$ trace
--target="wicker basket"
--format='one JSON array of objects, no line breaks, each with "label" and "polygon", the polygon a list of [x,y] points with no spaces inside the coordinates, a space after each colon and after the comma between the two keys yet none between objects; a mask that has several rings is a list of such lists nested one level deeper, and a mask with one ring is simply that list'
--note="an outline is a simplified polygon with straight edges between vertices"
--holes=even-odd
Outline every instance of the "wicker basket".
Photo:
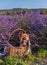
[{"label": "wicker basket", "polygon": [[[22,46],[20,45],[19,47],[15,47],[15,45],[13,45],[14,43],[12,41],[11,39],[14,39],[15,36],[16,40],[18,38],[19,39],[19,35],[18,37],[19,33],[23,32],[21,33],[23,33],[27,32],[22,29],[17,29],[13,31],[12,31],[9,36],[10,37],[9,40],[11,40],[10,43],[10,46],[6,48],[6,53],[9,55],[15,56],[16,55],[23,55],[27,50],[27,46]],[[19,42],[20,42],[21,41],[19,41]],[[12,42],[12,44],[11,43]]]},{"label": "wicker basket", "polygon": [[7,47],[5,51],[6,51],[7,55],[16,56],[17,55],[22,56],[22,55],[27,53],[28,55],[28,50],[27,52],[28,48],[29,47],[25,46],[16,47],[12,46],[8,46],[10,47]]}]

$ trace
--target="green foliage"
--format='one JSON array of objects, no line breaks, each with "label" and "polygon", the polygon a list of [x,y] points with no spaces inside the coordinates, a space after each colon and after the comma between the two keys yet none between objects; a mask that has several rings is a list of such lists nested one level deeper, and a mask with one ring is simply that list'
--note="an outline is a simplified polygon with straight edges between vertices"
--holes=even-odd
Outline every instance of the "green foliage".
[{"label": "green foliage", "polygon": [[40,13],[46,15],[47,15],[47,10],[40,10]]},{"label": "green foliage", "polygon": [[[31,54],[28,55],[18,56],[18,55],[17,56],[8,56],[4,58],[3,60],[2,59],[0,59],[0,65],[31,65],[32,64],[33,65],[35,62],[40,61],[35,59],[37,59],[37,57]],[[38,58],[42,56],[43,58],[46,55],[46,50],[42,49],[38,51],[38,56],[40,56]],[[37,65],[38,63],[35,64]],[[43,54],[44,53],[44,55]],[[33,63],[33,64],[32,63]]]},{"label": "green foliage", "polygon": [[23,58],[18,56],[12,57],[14,56],[8,56],[7,58],[6,56],[4,60],[5,64],[6,65],[28,65],[28,63],[24,62]]},{"label": "green foliage", "polygon": [[47,52],[46,50],[41,48],[38,52],[38,56],[42,58],[46,56]]},{"label": "green foliage", "polygon": [[14,59],[15,61],[15,58],[11,56],[8,56],[7,58],[6,56],[4,60],[6,65],[14,65],[15,64]]},{"label": "green foliage", "polygon": [[35,56],[31,54],[28,55],[29,60],[34,61],[35,61]]},{"label": "green foliage", "polygon": [[5,65],[4,61],[1,59],[0,60],[0,65]]},{"label": "green foliage", "polygon": [[14,11],[10,11],[9,10],[5,11],[5,14],[8,15],[14,15],[16,13]]},{"label": "green foliage", "polygon": [[0,55],[0,59],[2,59],[1,53]]},{"label": "green foliage", "polygon": [[12,56],[8,56],[3,59],[5,60],[0,62],[5,64],[2,65],[6,64],[4,65],[30,65],[35,59],[35,55],[34,57],[31,53],[31,56],[30,54],[26,56],[14,56],[16,57]]},{"label": "green foliage", "polygon": [[30,65],[34,62],[36,57],[34,55],[30,54],[26,55],[23,55],[22,57],[23,61],[29,65]]}]

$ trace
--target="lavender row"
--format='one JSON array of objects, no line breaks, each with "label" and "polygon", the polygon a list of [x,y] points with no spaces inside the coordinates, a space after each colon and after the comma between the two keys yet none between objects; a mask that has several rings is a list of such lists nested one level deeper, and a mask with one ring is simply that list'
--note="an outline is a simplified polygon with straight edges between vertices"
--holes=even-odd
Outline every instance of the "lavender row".
[{"label": "lavender row", "polygon": [[[42,42],[41,40],[44,40],[45,39],[46,41],[45,37],[46,39],[45,35],[46,36],[45,34],[47,34],[47,15],[40,14],[39,12],[26,12],[23,16],[22,12],[21,14],[9,15],[0,15],[0,39],[3,43],[7,40],[6,39],[8,40],[9,36],[9,34],[7,34],[15,29],[20,28],[22,28],[28,31],[30,35],[31,43],[32,41],[34,45],[37,43],[38,44],[42,44],[43,41]],[[39,43],[39,39],[40,41]],[[35,43],[35,44],[34,44],[34,43]]]}]

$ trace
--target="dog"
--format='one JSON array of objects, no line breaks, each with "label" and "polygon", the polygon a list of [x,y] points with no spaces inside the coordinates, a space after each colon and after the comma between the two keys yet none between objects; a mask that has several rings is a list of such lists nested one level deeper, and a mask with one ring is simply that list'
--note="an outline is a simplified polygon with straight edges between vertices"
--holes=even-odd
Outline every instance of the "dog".
[{"label": "dog", "polygon": [[23,46],[27,46],[29,54],[30,52],[31,54],[31,44],[29,34],[25,32],[26,33],[22,33],[20,37],[20,42]]}]

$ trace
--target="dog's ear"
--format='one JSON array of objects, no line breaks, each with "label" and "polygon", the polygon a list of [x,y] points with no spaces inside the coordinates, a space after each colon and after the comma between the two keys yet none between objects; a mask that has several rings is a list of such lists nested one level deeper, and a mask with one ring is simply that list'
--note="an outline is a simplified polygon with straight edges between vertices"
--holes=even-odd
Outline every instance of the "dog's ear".
[{"label": "dog's ear", "polygon": [[29,32],[26,32],[26,33],[30,38],[30,36]]}]

